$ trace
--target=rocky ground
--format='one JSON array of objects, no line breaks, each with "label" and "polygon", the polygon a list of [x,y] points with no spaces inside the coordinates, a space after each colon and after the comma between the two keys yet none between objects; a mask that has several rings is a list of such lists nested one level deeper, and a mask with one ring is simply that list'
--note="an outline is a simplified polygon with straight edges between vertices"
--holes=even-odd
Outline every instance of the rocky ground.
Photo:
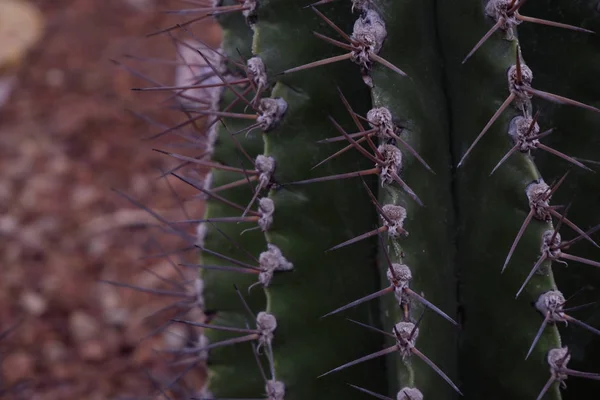
[{"label": "rocky ground", "polygon": [[[141,140],[160,129],[124,111],[129,108],[166,124],[173,124],[182,117],[158,102],[164,97],[129,90],[146,83],[109,61],[117,58],[165,84],[173,82],[173,66],[126,59],[124,54],[175,59],[174,46],[168,37],[144,38],[144,34],[169,25],[175,20],[156,10],[182,3],[145,0],[33,0],[44,12],[47,26],[43,40],[31,53],[19,76],[19,85],[0,113],[0,331],[18,323],[10,335],[0,341],[0,389],[13,388],[4,398],[45,400],[143,398],[155,392],[155,381],[167,382],[172,372],[165,349],[181,348],[189,338],[180,326],[141,341],[164,323],[174,312],[152,313],[178,300],[171,297],[146,294],[97,282],[102,278],[146,287],[180,290],[164,280],[182,280],[167,258],[143,257],[182,245],[175,238],[159,234],[149,216],[110,190],[116,187],[173,219],[184,217],[181,205],[173,190],[184,200],[196,193],[178,181],[155,178],[174,163],[151,149],[167,142]],[[219,40],[217,28],[209,22],[195,25],[194,31],[213,44]],[[187,376],[188,387],[201,388],[204,372],[199,368]],[[202,201],[186,202],[186,212],[197,218],[202,214]],[[193,252],[183,256],[193,261]]]}]

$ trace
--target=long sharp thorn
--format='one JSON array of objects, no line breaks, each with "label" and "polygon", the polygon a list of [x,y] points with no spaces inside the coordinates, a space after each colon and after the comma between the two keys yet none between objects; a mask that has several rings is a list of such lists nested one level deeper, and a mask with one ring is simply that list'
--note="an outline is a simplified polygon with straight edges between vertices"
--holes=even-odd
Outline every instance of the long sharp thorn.
[{"label": "long sharp thorn", "polygon": [[[211,168],[220,169],[225,171],[242,173],[245,171],[240,168],[232,167],[213,162],[203,160],[199,160],[195,158],[181,155],[174,153],[167,152],[159,149],[153,149],[153,151],[170,156],[177,159],[204,166]],[[258,171],[247,171],[248,174],[258,174]]]},{"label": "long sharp thorn", "polygon": [[546,194],[545,199],[548,200],[560,187],[563,184],[570,172],[570,170],[566,170],[568,171],[559,179],[559,181],[552,185],[551,186],[550,191]]},{"label": "long sharp thorn", "polygon": [[204,19],[211,17],[211,15],[204,15],[199,17],[198,17],[166,28],[146,34],[145,37],[150,37],[158,35],[164,33],[166,33],[179,28],[183,26],[186,26]]},{"label": "long sharp thorn", "polygon": [[[213,188],[212,187],[212,192],[215,193],[219,192],[236,187],[242,186],[256,181],[259,179],[258,175],[253,175],[246,179],[246,178],[226,184]],[[248,171],[249,173],[252,171]]]},{"label": "long sharp thorn", "polygon": [[502,268],[501,273],[503,273],[507,266],[517,246],[527,227],[531,221],[534,215],[534,211],[535,210],[531,209],[524,221],[511,247],[506,259]]},{"label": "long sharp thorn", "polygon": [[373,331],[376,332],[380,333],[391,338],[395,338],[397,337],[390,333],[377,328],[367,324],[365,324],[349,318],[346,318],[348,321]]},{"label": "long sharp thorn", "polygon": [[148,293],[161,296],[175,297],[184,298],[188,298],[189,296],[188,294],[180,292],[166,290],[154,289],[145,288],[123,283],[107,280],[100,279],[99,282],[105,283],[116,286],[124,288],[128,288],[139,292]]},{"label": "long sharp thorn", "polygon": [[566,373],[567,375],[577,377],[588,379],[596,380],[600,380],[600,374],[596,373],[577,371],[578,370],[573,370],[569,368],[562,368],[562,371]]},{"label": "long sharp thorn", "polygon": [[390,218],[385,214],[382,207],[379,203],[377,199],[367,184],[362,176],[361,175],[361,180],[363,185],[367,191],[372,203],[374,204],[381,216],[386,221],[391,224],[392,222]]},{"label": "long sharp thorn", "polygon": [[257,199],[259,195],[263,188],[262,188],[260,184],[256,189],[252,198],[246,208],[243,212],[241,217],[244,218],[249,211],[251,211],[250,209],[254,203]]},{"label": "long sharp thorn", "polygon": [[255,114],[249,114],[237,113],[223,112],[211,110],[201,110],[195,109],[190,111],[194,113],[198,113],[204,115],[226,118],[231,118],[251,120],[255,120],[259,117]]},{"label": "long sharp thorn", "polygon": [[392,173],[392,178],[406,191],[409,196],[410,197],[422,207],[424,206],[423,202],[421,200],[411,188],[401,179],[397,173],[393,172]]},{"label": "long sharp thorn", "polygon": [[304,9],[326,4],[336,1],[337,0],[321,0],[303,7]]},{"label": "long sharp thorn", "polygon": [[549,135],[553,132],[553,129],[551,128],[537,135],[531,136],[531,140],[541,139]]},{"label": "long sharp thorn", "polygon": [[350,43],[354,43],[354,40],[333,22],[317,9],[313,7],[312,6],[312,10],[322,19],[333,29],[342,37]]},{"label": "long sharp thorn", "polygon": [[[259,264],[259,259],[256,257],[249,251],[228,235],[214,224],[209,221],[215,230],[230,242],[237,249],[243,252],[247,257],[251,259],[258,264]],[[240,263],[239,261],[236,263]]]},{"label": "long sharp thorn", "polygon": [[171,319],[172,322],[181,323],[192,326],[204,328],[230,332],[247,333],[247,334],[258,333],[256,329],[250,329],[238,328],[234,327],[220,326],[209,324],[201,323],[180,319]]},{"label": "long sharp thorn", "polygon": [[189,268],[194,268],[214,270],[243,273],[248,274],[257,274],[260,272],[255,269],[240,267],[226,266],[208,265],[188,263],[182,263],[178,265]]},{"label": "long sharp thorn", "polygon": [[460,167],[464,162],[467,156],[468,156],[475,146],[489,129],[502,113],[515,99],[515,96],[512,92],[492,117],[483,129],[479,134],[475,140],[470,146],[465,153],[456,167]]},{"label": "long sharp thorn", "polygon": [[[574,230],[585,239],[599,249],[600,247],[590,236],[571,221],[565,217],[563,219],[565,224]],[[551,209],[548,211],[554,216],[558,218],[562,218],[561,214],[556,211],[557,210]]]},{"label": "long sharp thorn", "polygon": [[376,54],[372,52],[369,52],[369,58],[373,61],[378,63],[388,68],[393,71],[402,76],[408,76],[405,72],[388,61]]},{"label": "long sharp thorn", "polygon": [[563,311],[567,312],[571,312],[578,311],[585,308],[592,306],[597,304],[597,302],[591,302],[589,303],[584,304],[577,306],[571,307],[563,309]]},{"label": "long sharp thorn", "polygon": [[503,156],[503,157],[496,165],[493,169],[489,175],[489,176],[493,175],[496,170],[513,154],[518,150],[519,146],[518,144],[514,146]]},{"label": "long sharp thorn", "polygon": [[595,34],[596,32],[583,28],[566,24],[553,21],[546,20],[533,17],[524,16],[517,13],[516,16],[517,19],[525,22],[529,22],[553,27],[561,28],[575,31],[588,33]]},{"label": "long sharp thorn", "polygon": [[[549,242],[549,243],[553,244],[555,240],[561,227],[565,220],[569,210],[572,204],[572,200],[571,200],[565,209],[555,228],[554,227],[554,232]],[[558,248],[561,248],[560,244]]]},{"label": "long sharp thorn", "polygon": [[525,358],[526,361],[530,355],[535,347],[535,346],[541,337],[549,321],[549,315],[546,315],[539,328],[529,349]]},{"label": "long sharp thorn", "polygon": [[[315,169],[330,160],[350,150],[355,147],[353,144],[350,144],[333,154],[329,156],[325,159],[321,161],[317,164],[311,168],[311,170]],[[355,142],[360,143],[366,140],[365,138],[362,138]]]},{"label": "long sharp thorn", "polygon": [[512,15],[520,9],[525,4],[527,0],[513,0],[512,3],[512,4],[507,12],[508,15]]},{"label": "long sharp thorn", "polygon": [[245,8],[241,5],[233,5],[229,6],[209,7],[202,7],[190,9],[170,10],[163,11],[163,13],[167,14],[182,15],[194,13],[210,13],[230,11],[235,11],[233,12],[241,11],[249,8]]},{"label": "long sharp thorn", "polygon": [[411,348],[411,352],[421,359],[423,361],[430,367],[456,391],[459,395],[463,395],[459,389],[445,373],[435,364],[415,347]]},{"label": "long sharp thorn", "polygon": [[358,386],[350,384],[347,384],[351,387],[362,392],[370,395],[373,397],[383,400],[394,400],[386,396],[382,395],[376,393]]},{"label": "long sharp thorn", "polygon": [[541,143],[538,143],[536,147],[547,152],[557,156],[579,167],[592,172],[596,172],[591,169],[580,162],[565,154],[548,146],[547,146],[540,142]]},{"label": "long sharp thorn", "polygon": [[144,138],[144,140],[153,140],[184,127],[188,125],[193,123],[198,120],[205,117],[205,115],[200,115],[190,118],[183,122],[176,125],[151,136]]},{"label": "long sharp thorn", "polygon": [[582,108],[599,113],[600,113],[600,109],[565,97],[535,89],[530,87],[523,87],[523,90],[527,91],[531,94],[535,96],[539,97],[551,102],[561,104],[570,105]]},{"label": "long sharp thorn", "polygon": [[230,91],[233,92],[236,97],[251,107],[256,110],[256,108],[252,105],[250,101],[249,101],[235,89],[233,85],[229,82],[227,80],[218,70],[218,69],[214,67],[208,58],[199,50],[195,49],[191,46],[190,47],[186,42],[182,43],[191,49],[196,51],[205,61],[210,68],[221,80]]},{"label": "long sharp thorn", "polygon": [[262,377],[265,382],[266,383],[268,379],[265,372],[262,364],[259,357],[257,347],[254,342],[251,342],[254,357]]},{"label": "long sharp thorn", "polygon": [[411,289],[409,288],[404,288],[405,292],[414,297],[420,302],[454,325],[458,327],[458,323],[453,319],[432,303]]},{"label": "long sharp thorn", "polygon": [[[317,141],[317,143],[332,143],[347,140],[345,136],[341,135],[343,136],[339,136],[325,139]],[[372,130],[350,134],[348,135],[354,139],[359,138],[368,134],[374,133],[377,130],[373,129]]]},{"label": "long sharp thorn", "polygon": [[[364,148],[360,146],[359,142],[355,140],[348,134],[345,131],[337,122],[335,119],[328,115],[328,118],[334,125],[339,132],[343,134],[346,139],[362,154],[369,159],[375,163],[377,163],[380,161],[376,157],[371,154]],[[365,140],[367,140],[370,138],[366,135]]]},{"label": "long sharp thorn", "polygon": [[340,97],[346,109],[349,113],[354,122],[357,127],[361,132],[365,132],[364,128],[360,122],[358,117],[360,117],[353,110],[349,102],[339,87],[337,87],[337,90]]},{"label": "long sharp thorn", "polygon": [[549,390],[552,385],[555,381],[555,380],[554,376],[551,376],[548,380],[544,386],[536,399],[537,400],[542,400],[547,391]]},{"label": "long sharp thorn", "polygon": [[[227,85],[223,82],[219,83],[194,85],[178,86],[164,86],[152,87],[134,88],[129,89],[135,91],[164,91],[177,90],[200,89],[204,89],[218,87],[226,86]],[[250,81],[247,78],[243,79],[229,82],[229,84],[234,85],[244,84]]]},{"label": "long sharp thorn", "polygon": [[346,310],[368,301],[377,298],[393,291],[393,287],[391,286],[381,290],[377,292],[371,294],[352,302],[333,311],[320,317],[321,319],[338,313]]},{"label": "long sharp thorn", "polygon": [[429,171],[435,175],[436,174],[433,170],[427,163],[411,145],[400,137],[394,134],[393,137],[396,140],[406,147],[409,152],[410,153]]},{"label": "long sharp thorn", "polygon": [[[243,207],[223,197],[213,193],[210,191],[203,188],[202,186],[194,184],[193,182],[186,178],[174,173],[170,174],[190,185],[204,193],[206,195],[232,207],[243,211],[244,209]],[[258,215],[260,213],[251,211],[253,214]]]},{"label": "long sharp thorn", "polygon": [[595,334],[600,336],[600,330],[597,329],[569,315],[565,314],[564,315],[564,316],[567,320],[568,321],[573,323]]},{"label": "long sharp thorn", "polygon": [[374,175],[379,173],[379,168],[372,168],[372,169],[342,174],[323,177],[310,179],[306,180],[293,182],[285,184],[286,185],[293,185],[306,184],[318,182],[322,182],[341,179],[345,179],[369,175]]},{"label": "long sharp thorn", "polygon": [[339,47],[344,49],[345,50],[349,51],[353,51],[353,47],[352,46],[338,41],[321,34],[313,31],[313,34],[317,37],[331,44]]},{"label": "long sharp thorn", "polygon": [[199,348],[195,348],[193,352],[200,352],[209,350],[220,347],[232,345],[246,342],[258,339],[260,335],[256,333],[251,334],[221,341]]},{"label": "long sharp thorn", "polygon": [[495,32],[503,25],[505,21],[503,17],[500,17],[494,26],[487,31],[487,32],[479,41],[467,55],[463,60],[462,63],[463,65],[491,36],[494,32]]},{"label": "long sharp thorn", "polygon": [[374,236],[377,235],[382,232],[387,231],[388,227],[387,226],[383,226],[374,230],[363,234],[344,242],[333,247],[325,251],[327,252],[339,249],[358,242],[363,240]]},{"label": "long sharp thorn", "polygon": [[353,53],[348,53],[342,55],[336,56],[321,60],[310,63],[297,67],[289,69],[280,74],[289,74],[295,72],[312,68],[329,64],[345,60],[351,59]]},{"label": "long sharp thorn", "polygon": [[240,299],[246,312],[255,319],[256,319],[256,316],[252,311],[242,294],[238,287],[234,283],[234,288]]},{"label": "long sharp thorn", "polygon": [[518,298],[522,291],[523,291],[527,284],[541,265],[547,258],[546,254],[542,254],[538,259],[531,270],[529,274],[521,286],[516,295],[515,298]]},{"label": "long sharp thorn", "polygon": [[516,50],[516,82],[520,85],[523,83],[522,76],[521,59],[520,52],[520,48],[518,45],[515,50]]},{"label": "long sharp thorn", "polygon": [[[570,248],[570,246],[584,238],[582,235],[580,235],[568,241],[561,243],[560,248],[564,250]],[[587,235],[590,236],[594,233],[600,230],[600,224],[599,224],[587,231],[586,232]]]},{"label": "long sharp thorn", "polygon": [[581,263],[595,267],[600,268],[600,262],[598,262],[584,258],[577,256],[561,252],[560,258]]},{"label": "long sharp thorn", "polygon": [[347,368],[369,360],[383,356],[391,353],[398,350],[398,346],[395,345],[380,351],[373,353],[350,362],[329,371],[323,374],[318,377],[319,378],[323,377],[332,373],[340,371]]}]

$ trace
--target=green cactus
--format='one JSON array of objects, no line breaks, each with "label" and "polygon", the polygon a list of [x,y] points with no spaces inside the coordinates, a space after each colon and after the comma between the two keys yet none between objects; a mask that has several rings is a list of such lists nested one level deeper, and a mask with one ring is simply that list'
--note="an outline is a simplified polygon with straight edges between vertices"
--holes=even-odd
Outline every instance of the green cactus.
[{"label": "green cactus", "polygon": [[[212,85],[200,88],[213,103],[208,107],[187,102],[187,111],[207,116],[212,161],[197,161],[212,169],[210,183],[202,184],[177,174],[207,196],[207,210],[195,243],[202,251],[205,309],[217,313],[206,329],[210,378],[204,398],[266,398],[276,400],[392,398],[405,399],[530,399],[593,398],[599,376],[576,371],[599,371],[600,319],[588,309],[572,317],[564,301],[583,287],[590,286],[579,298],[598,298],[597,247],[592,238],[600,189],[591,161],[600,142],[594,135],[600,124],[600,77],[599,39],[588,31],[600,31],[600,11],[596,1],[540,0],[441,1],[429,0],[324,0],[311,5],[305,0],[234,0],[200,10],[219,17],[225,35],[221,50],[200,48]],[[568,392],[558,388],[571,375],[592,379],[570,379]]]}]

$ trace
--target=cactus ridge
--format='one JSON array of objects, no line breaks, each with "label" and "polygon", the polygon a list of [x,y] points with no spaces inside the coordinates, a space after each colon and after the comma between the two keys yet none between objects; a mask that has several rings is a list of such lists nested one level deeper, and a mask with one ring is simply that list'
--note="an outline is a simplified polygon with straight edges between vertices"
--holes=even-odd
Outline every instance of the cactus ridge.
[{"label": "cactus ridge", "polygon": [[[588,346],[597,346],[600,334],[593,322],[572,317],[557,283],[576,291],[555,265],[571,262],[600,268],[593,256],[572,255],[571,246],[580,242],[592,249],[600,247],[592,238],[600,226],[582,227],[582,217],[598,214],[560,205],[565,196],[574,193],[574,178],[586,183],[580,193],[589,206],[594,162],[569,155],[587,152],[559,135],[553,124],[589,129],[600,124],[592,92],[582,90],[582,101],[571,100],[571,87],[563,85],[565,96],[537,89],[533,72],[541,76],[539,87],[550,87],[552,64],[533,47],[548,34],[565,56],[567,34],[582,54],[592,54],[593,30],[545,18],[545,14],[562,15],[574,21],[591,9],[592,0],[545,9],[547,1],[503,0],[448,2],[432,0],[322,0],[313,3],[287,0],[215,0],[209,5],[172,12],[181,15],[203,15],[181,23],[184,33],[195,39],[185,27],[207,16],[218,18],[224,30],[223,46],[215,50],[193,40],[176,40],[182,62],[175,87],[155,83],[138,91],[174,91],[186,120],[173,127],[164,127],[153,138],[175,133],[205,150],[199,157],[157,150],[181,163],[166,173],[195,187],[208,202],[204,217],[171,222],[153,213],[160,222],[201,252],[201,263],[183,265],[200,270],[202,288],[192,298],[215,316],[202,322],[180,317],[172,321],[205,330],[204,342],[190,350],[196,363],[208,358],[210,378],[201,398],[221,399],[251,396],[276,400],[376,397],[382,399],[464,398],[561,399],[567,376],[599,380],[600,375],[567,368],[572,357],[580,366],[591,360],[577,343],[562,345],[573,329],[559,331],[559,323],[575,325],[593,336]],[[205,121],[204,140],[181,132]],[[600,71],[580,61],[579,67],[589,80]],[[187,171],[183,167],[209,169],[204,180]],[[565,225],[577,235],[563,241],[559,230]],[[585,26],[600,29],[598,16],[585,18]],[[559,178],[548,185],[537,167]],[[188,224],[197,224],[196,236],[183,233]],[[342,312],[354,326],[338,320]],[[530,52],[530,64],[525,63],[524,51]],[[151,34],[171,32],[175,26]],[[564,172],[565,164],[578,169]]]}]

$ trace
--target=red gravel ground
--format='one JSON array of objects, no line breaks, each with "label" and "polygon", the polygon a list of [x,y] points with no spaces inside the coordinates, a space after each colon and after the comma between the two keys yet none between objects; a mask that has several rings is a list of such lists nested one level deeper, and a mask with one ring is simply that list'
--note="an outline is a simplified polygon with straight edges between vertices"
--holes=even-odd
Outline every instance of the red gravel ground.
[{"label": "red gravel ground", "polygon": [[[182,245],[144,225],[153,219],[110,190],[116,187],[171,218],[181,218],[179,204],[165,179],[156,179],[159,168],[165,170],[174,163],[151,149],[164,143],[140,140],[160,130],[124,111],[129,108],[170,125],[182,118],[158,103],[162,96],[133,92],[129,88],[146,84],[112,63],[110,59],[122,60],[165,84],[173,82],[173,67],[124,59],[124,54],[175,59],[173,43],[166,37],[144,38],[145,34],[175,22],[155,9],[183,5],[151,0],[33,0],[45,13],[47,28],[42,42],[31,52],[19,75],[19,85],[0,114],[0,331],[20,321],[15,330],[0,343],[0,389],[10,387],[16,389],[3,398],[54,400],[81,399],[150,398],[154,385],[144,371],[166,382],[169,378],[168,356],[156,350],[183,345],[177,334],[160,334],[138,343],[168,318],[168,313],[146,318],[151,313],[176,300],[132,291],[97,282],[105,279],[156,288],[170,287],[143,268],[151,268],[165,278],[177,279],[177,273],[165,258],[141,259],[146,255]],[[211,22],[195,25],[194,31],[210,43],[218,43],[219,31]],[[188,376],[187,384],[197,389],[203,385],[203,371],[199,368]],[[175,181],[168,181],[184,199],[197,193]],[[203,210],[201,201],[187,203],[187,210],[197,218]]]}]

